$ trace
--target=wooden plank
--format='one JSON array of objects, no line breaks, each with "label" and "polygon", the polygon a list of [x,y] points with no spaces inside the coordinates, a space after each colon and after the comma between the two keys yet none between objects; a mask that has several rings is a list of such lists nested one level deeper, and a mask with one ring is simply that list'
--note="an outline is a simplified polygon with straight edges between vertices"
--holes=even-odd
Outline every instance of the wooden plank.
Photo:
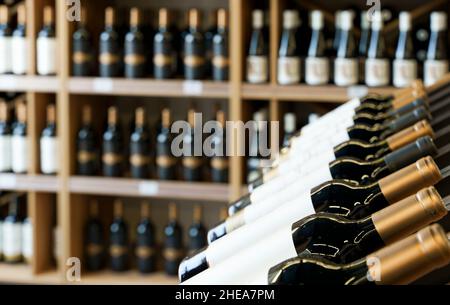
[{"label": "wooden plank", "polygon": [[26,76],[4,75],[0,75],[0,91],[18,92],[25,91],[29,92],[50,93],[56,93],[59,88],[61,83],[59,82],[58,78],[50,76],[51,77],[43,76]]},{"label": "wooden plank", "polygon": [[148,180],[140,180],[120,178],[86,177],[76,176],[72,176],[69,181],[69,189],[72,194],[87,194],[111,196],[147,197],[152,198],[160,198],[190,200],[197,200],[219,202],[228,202],[230,195],[230,190],[227,184],[202,183],[172,182]]},{"label": "wooden plank", "polygon": [[1,263],[0,266],[0,283],[9,284],[50,284],[48,285],[56,284],[60,284],[60,278],[57,273],[53,270],[54,271],[45,272],[38,275],[33,274],[31,267],[27,265],[23,264],[16,265],[12,265]]},{"label": "wooden plank", "polygon": [[140,79],[110,78],[71,77],[68,83],[68,89],[70,93],[79,94],[109,95],[124,96],[143,96],[166,97],[187,97],[210,98],[228,98],[230,95],[230,85],[226,82],[202,81],[166,80]]},{"label": "wooden plank", "polygon": [[55,176],[33,175],[26,175],[4,174],[0,174],[0,189],[6,190],[19,191],[28,191],[52,193],[56,193],[59,189],[61,185],[60,180]]}]

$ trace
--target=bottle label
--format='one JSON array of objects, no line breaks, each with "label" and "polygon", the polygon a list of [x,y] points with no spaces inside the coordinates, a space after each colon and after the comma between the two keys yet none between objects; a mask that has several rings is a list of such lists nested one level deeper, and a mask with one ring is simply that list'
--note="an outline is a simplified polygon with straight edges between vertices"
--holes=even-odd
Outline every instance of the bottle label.
[{"label": "bottle label", "polygon": [[30,221],[26,222],[22,225],[22,254],[25,260],[28,262],[32,259],[33,255],[33,229],[32,225]]},{"label": "bottle label", "polygon": [[334,81],[337,86],[349,86],[354,85],[358,83],[358,60],[353,58],[336,58],[334,64]]},{"label": "bottle label", "polygon": [[106,153],[102,155],[102,160],[104,164],[112,166],[116,165],[122,162],[123,157],[121,155],[113,153]]},{"label": "bottle label", "polygon": [[228,159],[227,158],[223,158],[217,157],[216,158],[212,158],[211,163],[211,167],[216,170],[224,170],[228,169],[229,165]]},{"label": "bottle label", "polygon": [[395,59],[393,63],[393,83],[395,87],[403,88],[409,86],[417,77],[417,61],[413,59],[411,60],[399,59]]},{"label": "bottle label", "polygon": [[128,247],[120,245],[111,245],[109,250],[111,257],[120,257],[127,254],[128,252]]},{"label": "bottle label", "polygon": [[12,56],[12,72],[17,75],[23,75],[27,73],[28,63],[28,45],[27,41],[25,37],[13,37],[12,40],[12,47],[13,51]]},{"label": "bottle label", "polygon": [[184,157],[182,161],[183,167],[191,169],[195,169],[199,168],[202,164],[202,159],[197,157]]},{"label": "bottle label", "polygon": [[37,40],[37,70],[38,74],[43,75],[49,75],[56,74],[57,66],[57,43],[55,38],[39,37]]},{"label": "bottle label", "polygon": [[0,74],[4,74],[11,73],[12,71],[12,38],[10,37],[6,37],[2,36],[4,37],[0,37]]},{"label": "bottle label", "polygon": [[175,60],[174,56],[169,55],[161,53],[157,54],[155,54],[153,60],[154,65],[158,67],[168,67],[166,66],[172,67],[174,64]]},{"label": "bottle label", "polygon": [[365,80],[367,85],[375,87],[376,86],[386,86],[389,84],[390,74],[389,59],[378,59],[368,58],[366,59],[365,72]]},{"label": "bottle label", "polygon": [[6,261],[18,261],[21,259],[22,249],[22,227],[20,223],[14,223],[4,222],[3,227],[3,253]]},{"label": "bottle label", "polygon": [[155,255],[155,251],[152,247],[144,246],[138,246],[136,249],[136,256],[140,259],[148,259]]},{"label": "bottle label", "polygon": [[99,59],[100,64],[105,65],[111,65],[119,63],[120,59],[119,55],[109,52],[104,52],[100,54]]},{"label": "bottle label", "polygon": [[79,151],[77,157],[78,163],[82,164],[86,164],[92,162],[94,162],[96,159],[96,154],[97,153],[84,150],[80,150],[82,151]]},{"label": "bottle label", "polygon": [[92,58],[92,55],[86,52],[82,51],[76,51],[78,52],[74,52],[72,56],[72,59],[74,63],[79,65],[91,62]]},{"label": "bottle label", "polygon": [[26,173],[28,168],[28,158],[27,160],[28,152],[28,141],[26,137],[22,136],[13,136],[12,139],[12,169],[14,173]]},{"label": "bottle label", "polygon": [[184,62],[185,66],[193,68],[195,68],[203,66],[205,64],[205,60],[204,57],[196,55],[186,55],[184,59]]},{"label": "bottle label", "polygon": [[41,169],[42,173],[47,174],[53,174],[57,173],[58,169],[58,146],[57,139],[53,137],[42,137],[40,141],[41,148],[41,152],[40,156],[41,160]]},{"label": "bottle label", "polygon": [[213,56],[212,61],[213,66],[219,69],[223,69],[229,66],[229,58],[222,55],[215,55],[217,56]]},{"label": "bottle label", "polygon": [[12,164],[11,163],[11,136],[7,135],[2,135],[4,136],[0,136],[0,172],[6,172],[11,171]]},{"label": "bottle label", "polygon": [[263,83],[268,81],[268,60],[267,56],[248,56],[247,61],[247,78],[248,82],[253,83]]},{"label": "bottle label", "polygon": [[86,251],[89,256],[93,256],[100,255],[103,253],[103,246],[100,244],[92,243],[88,243],[86,247]]},{"label": "bottle label", "polygon": [[185,255],[183,250],[182,249],[172,248],[165,248],[163,252],[163,256],[166,261],[174,261],[182,259],[184,256]]},{"label": "bottle label", "polygon": [[157,156],[156,161],[157,166],[160,167],[164,168],[168,168],[172,167],[176,165],[176,159],[168,155],[159,155],[161,156]]},{"label": "bottle label", "polygon": [[279,57],[278,60],[278,83],[282,85],[286,85],[299,83],[301,79],[300,75],[301,63],[299,57]]},{"label": "bottle label", "polygon": [[321,85],[329,83],[329,62],[328,58],[324,58],[308,57],[305,64],[305,73],[306,83],[310,85]]},{"label": "bottle label", "polygon": [[447,73],[449,69],[449,65],[447,60],[426,60],[424,64],[424,83],[427,87],[428,86],[432,85],[438,81]]},{"label": "bottle label", "polygon": [[141,167],[150,164],[150,157],[140,154],[134,154],[130,156],[130,164],[134,167]]}]

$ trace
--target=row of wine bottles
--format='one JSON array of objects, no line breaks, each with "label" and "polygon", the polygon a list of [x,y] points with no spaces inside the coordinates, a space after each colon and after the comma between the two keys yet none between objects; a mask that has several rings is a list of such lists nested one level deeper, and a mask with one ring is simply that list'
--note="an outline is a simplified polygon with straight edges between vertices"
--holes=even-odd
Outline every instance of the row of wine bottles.
[{"label": "row of wine bottles", "polygon": [[118,199],[114,204],[114,218],[109,228],[108,239],[105,239],[104,227],[100,218],[98,202],[90,202],[90,215],[85,227],[85,263],[89,271],[97,271],[105,267],[108,256],[110,268],[114,271],[124,271],[129,269],[133,258],[136,268],[142,273],[149,273],[157,271],[161,253],[164,261],[164,271],[171,276],[177,274],[179,264],[186,253],[192,253],[206,245],[206,229],[202,221],[202,206],[195,206],[193,212],[193,221],[188,230],[188,244],[186,249],[184,243],[183,229],[178,221],[178,210],[175,204],[169,204],[169,221],[164,230],[164,240],[162,248],[158,246],[156,229],[151,219],[149,203],[142,203],[140,220],[135,229],[136,239],[133,244],[129,239],[129,227],[124,215],[123,203]]},{"label": "row of wine bottles", "polygon": [[0,261],[3,260],[4,262],[13,264],[20,263],[24,261],[28,263],[30,262],[33,256],[33,226],[30,218],[24,217],[26,208],[26,196],[18,194],[5,193],[0,196]]},{"label": "row of wine bottles", "polygon": [[72,68],[74,76],[90,76],[94,74],[95,67],[98,66],[98,75],[102,77],[113,77],[142,78],[152,75],[157,79],[169,79],[181,75],[187,80],[199,80],[207,78],[211,78],[216,81],[227,81],[229,77],[228,22],[228,12],[224,9],[220,9],[214,12],[216,21],[204,32],[201,25],[201,12],[197,9],[190,9],[188,15],[188,26],[180,32],[175,25],[175,20],[166,8],[159,9],[158,28],[154,30],[144,22],[141,10],[135,7],[130,9],[129,28],[124,36],[117,23],[116,10],[112,7],[107,7],[105,14],[105,27],[99,38],[98,65],[92,45],[92,35],[86,23],[86,10],[82,10],[81,21],[73,35]]},{"label": "row of wine bottles", "polygon": [[[0,6],[0,74],[10,74],[23,75],[28,72],[29,59],[29,48],[26,35],[26,13],[25,4],[20,4],[17,10],[17,25],[15,29],[11,29],[8,7],[5,5]],[[36,43],[36,70],[38,75],[55,75],[57,72],[57,47],[55,31],[54,16],[54,9],[50,6],[44,7],[43,20],[43,26],[38,35]]]},{"label": "row of wine bottles", "polygon": [[[172,123],[170,110],[166,108],[161,111],[161,123],[158,127],[157,133],[153,139],[147,123],[145,108],[136,108],[135,119],[129,138],[129,147],[128,152],[124,147],[125,141],[117,107],[109,107],[108,112],[108,121],[100,143],[93,125],[91,108],[87,105],[83,110],[82,125],[78,133],[77,145],[78,149],[77,159],[79,175],[94,175],[98,174],[99,169],[104,176],[111,177],[125,176],[126,163],[128,163],[131,177],[138,179],[149,179],[152,175],[153,157],[156,163],[155,170],[157,179],[164,180],[175,180],[179,178],[188,181],[195,181],[210,180],[217,183],[228,183],[228,159],[224,156],[217,154],[208,159],[194,154],[194,132],[198,123],[193,109],[188,111],[188,121],[191,130],[183,135],[183,149],[181,158],[176,158],[172,150],[172,143],[174,136],[171,130]],[[216,117],[218,125],[225,126],[225,113],[219,109]],[[218,147],[224,143],[225,135],[214,134],[215,139],[213,141]]]},{"label": "row of wine bottles", "polygon": [[[361,35],[359,45],[356,41],[354,30],[355,11],[338,11],[335,16],[336,24],[333,45],[328,47],[325,29],[324,15],[322,11],[316,10],[310,12],[310,34],[309,46],[306,53],[302,54],[302,47],[306,42],[303,34],[304,28],[299,28],[301,23],[298,11],[294,10],[286,10],[283,14],[283,28],[278,55],[277,74],[278,83],[282,85],[290,85],[299,83],[303,80],[310,85],[322,85],[327,84],[331,81],[338,86],[351,86],[360,83],[373,87],[386,86],[392,83],[395,87],[408,87],[418,76],[419,66],[412,35],[412,15],[408,12],[401,12],[399,16],[399,34],[395,54],[389,54],[384,35],[383,24],[383,17],[380,11],[376,11],[370,20],[368,11],[361,12]],[[446,34],[447,28],[447,14],[443,12],[433,12],[430,16],[430,26],[431,32],[428,44],[428,50],[423,68],[424,81],[426,85],[431,85],[449,71]],[[267,31],[264,31],[264,14],[262,10],[254,10],[253,15],[253,29],[247,61],[247,80],[252,83],[263,83],[268,82],[269,74],[269,54]]]},{"label": "row of wine bottles", "polygon": [[[29,157],[27,127],[27,107],[24,101],[16,103],[16,111],[15,120],[10,119],[8,103],[4,102],[0,102],[0,150],[1,154],[0,161],[0,172],[12,172],[18,174],[26,174],[29,170]],[[40,145],[40,167],[41,173],[50,175],[57,174],[59,164],[58,157],[59,159],[58,144],[56,134],[56,110],[55,105],[49,104],[47,108],[47,125],[42,131],[39,143]]]},{"label": "row of wine bottles", "polygon": [[[430,272],[450,263],[450,240],[439,226],[425,227],[442,219],[450,209],[450,110],[449,75],[434,86],[426,87],[420,82],[414,82],[414,87],[391,96],[370,95],[362,99],[355,99],[302,128],[301,132],[290,139],[288,148],[277,158],[272,169],[266,171],[250,185],[250,192],[229,206],[229,217],[208,232],[209,245],[183,261],[179,270],[180,280],[190,284],[304,284],[317,283],[354,284],[399,284],[410,283]],[[367,270],[381,274],[381,279],[366,279]],[[365,263],[376,258],[379,270]],[[417,250],[425,244],[433,245],[422,252]],[[439,256],[440,260],[428,260],[433,255]]]}]

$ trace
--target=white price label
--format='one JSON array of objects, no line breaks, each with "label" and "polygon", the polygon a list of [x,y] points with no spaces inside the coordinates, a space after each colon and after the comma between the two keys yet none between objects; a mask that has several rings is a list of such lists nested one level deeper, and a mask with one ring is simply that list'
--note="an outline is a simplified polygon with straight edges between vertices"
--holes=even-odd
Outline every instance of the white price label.
[{"label": "white price label", "polygon": [[13,89],[17,87],[18,81],[17,83],[17,78],[13,76],[2,76],[0,79],[0,87],[2,88],[9,89]]},{"label": "white price label", "polygon": [[139,184],[139,193],[142,195],[150,196],[154,196],[158,194],[159,190],[159,186],[158,183],[154,182],[143,182]]},{"label": "white price label", "polygon": [[3,189],[12,189],[16,188],[16,184],[17,184],[16,178],[14,175],[10,175],[6,174],[7,175],[0,175],[0,188]]},{"label": "white price label", "polygon": [[113,81],[109,79],[105,79],[99,78],[93,80],[93,90],[96,92],[111,92],[113,89]]},{"label": "white price label", "polygon": [[367,86],[349,86],[347,90],[347,94],[348,98],[352,99],[355,98],[361,98],[367,95],[369,91]]},{"label": "white price label", "polygon": [[183,82],[183,93],[189,95],[201,95],[203,91],[203,85],[201,81],[187,81]]}]

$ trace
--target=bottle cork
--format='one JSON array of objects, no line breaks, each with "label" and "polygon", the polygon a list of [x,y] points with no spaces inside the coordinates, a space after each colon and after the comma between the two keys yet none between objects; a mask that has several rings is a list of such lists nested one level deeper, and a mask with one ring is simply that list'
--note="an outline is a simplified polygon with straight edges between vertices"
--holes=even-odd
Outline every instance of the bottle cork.
[{"label": "bottle cork", "polygon": [[82,121],[84,125],[90,125],[92,122],[92,109],[89,105],[85,105],[82,110]]},{"label": "bottle cork", "polygon": [[171,114],[170,109],[166,108],[165,107],[162,111],[162,126],[165,128],[169,128],[171,123]]},{"label": "bottle cork", "polygon": [[109,27],[111,27],[115,24],[116,14],[115,9],[112,7],[107,7],[105,11],[105,25]]},{"label": "bottle cork", "polygon": [[130,26],[135,27],[139,26],[141,22],[141,13],[139,9],[135,7],[130,10]]},{"label": "bottle cork", "polygon": [[124,209],[123,204],[121,200],[115,200],[114,203],[114,215],[116,218],[123,217],[124,211]]},{"label": "bottle cork", "polygon": [[142,127],[144,125],[145,121],[145,109],[141,107],[136,110],[136,114],[135,123],[137,127]]},{"label": "bottle cork", "polygon": [[219,9],[217,12],[217,22],[218,28],[224,29],[228,27],[228,13],[226,9]]},{"label": "bottle cork", "polygon": [[202,208],[203,207],[199,205],[195,205],[193,211],[193,218],[194,222],[199,223],[202,221],[203,212]]},{"label": "bottle cork", "polygon": [[165,8],[161,8],[159,11],[159,26],[162,28],[166,28],[168,25],[168,10]]},{"label": "bottle cork", "polygon": [[25,103],[19,103],[17,106],[16,110],[17,114],[17,118],[20,123],[25,124],[27,119],[27,109]]},{"label": "bottle cork", "polygon": [[17,21],[19,25],[25,25],[26,23],[26,9],[24,4],[20,5],[19,5],[17,9]]},{"label": "bottle cork", "polygon": [[6,102],[0,102],[0,122],[7,122],[8,120],[8,108]]},{"label": "bottle cork", "polygon": [[171,203],[170,205],[169,203],[169,219],[170,221],[174,221],[177,220],[178,216],[178,214],[177,205],[175,203]]},{"label": "bottle cork", "polygon": [[200,12],[196,9],[190,9],[189,12],[189,24],[190,28],[195,28],[199,27],[200,23]]},{"label": "bottle cork", "polygon": [[141,218],[144,219],[148,219],[150,216],[150,207],[149,203],[144,201],[141,205]]},{"label": "bottle cork", "polygon": [[90,203],[89,208],[90,206],[90,216],[93,218],[97,218],[99,214],[99,205],[97,200],[92,200]]},{"label": "bottle cork", "polygon": [[44,25],[52,25],[54,22],[53,11],[53,7],[51,6],[46,6],[44,9],[44,17],[43,19]]},{"label": "bottle cork", "polygon": [[56,122],[56,109],[55,105],[51,104],[47,106],[47,122],[51,124]]},{"label": "bottle cork", "polygon": [[117,114],[117,108],[115,107],[110,107],[108,110],[108,124],[113,125],[117,124],[118,115]]},{"label": "bottle cork", "polygon": [[0,8],[0,24],[7,24],[8,22],[8,7],[5,5],[1,5]]}]

